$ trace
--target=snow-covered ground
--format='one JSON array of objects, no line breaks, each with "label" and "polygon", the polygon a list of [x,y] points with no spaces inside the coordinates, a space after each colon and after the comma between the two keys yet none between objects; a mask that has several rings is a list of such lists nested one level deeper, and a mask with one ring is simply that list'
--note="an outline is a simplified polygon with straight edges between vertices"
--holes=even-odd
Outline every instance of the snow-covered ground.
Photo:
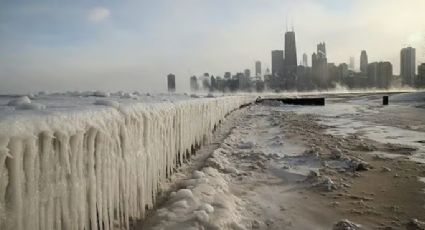
[{"label": "snow-covered ground", "polygon": [[211,98],[194,98],[183,95],[132,95],[123,93],[112,95],[100,91],[90,95],[79,93],[74,94],[42,95],[23,97],[1,97],[0,104],[0,229],[102,229],[113,229],[118,226],[129,228],[129,220],[143,218],[146,209],[153,207],[160,182],[165,180],[194,147],[208,141],[212,131],[229,113],[243,105],[255,101],[255,96],[234,96]]},{"label": "snow-covered ground", "polygon": [[[386,206],[381,208],[380,203],[403,202],[411,207],[404,207],[410,219],[425,212],[413,206],[422,199],[410,196],[420,187],[409,179],[413,177],[415,182],[419,183],[425,151],[424,93],[393,95],[390,99],[390,106],[381,106],[382,95],[329,95],[325,107],[308,107],[284,105],[280,103],[266,103],[250,106],[230,115],[224,125],[231,132],[223,131],[220,139],[214,139],[211,133],[227,114],[243,105],[255,101],[255,96],[246,95],[197,98],[184,95],[147,95],[122,93],[110,94],[102,92],[77,94],[33,95],[26,97],[0,97],[0,229],[129,229],[131,224],[145,216],[148,210],[153,208],[160,190],[174,190],[146,220],[131,227],[137,229],[329,229],[337,222],[346,218],[353,218],[368,229],[372,226],[398,226],[402,219],[384,219],[393,215]],[[202,143],[206,144],[198,153],[209,159],[198,161],[199,167],[175,168],[181,163],[186,162],[192,151]],[[339,224],[356,228],[350,221],[344,221]],[[419,165],[404,163],[406,156]],[[366,170],[371,165],[369,174],[361,174],[358,170]],[[360,213],[369,213],[373,218],[362,217]],[[385,196],[373,196],[385,190]],[[408,189],[399,188],[407,181]],[[383,180],[381,185],[373,180]]]},{"label": "snow-covered ground", "polygon": [[[394,177],[385,173],[391,171],[390,167],[397,167],[395,177],[411,178],[402,174],[406,170],[421,171],[421,166],[403,169],[399,164],[407,156],[412,153],[411,160],[419,161],[423,156],[423,145],[420,141],[425,139],[423,130],[414,126],[406,126],[399,121],[403,118],[390,114],[391,120],[387,122],[382,114],[391,111],[403,111],[407,109],[423,115],[421,99],[411,103],[396,101],[401,95],[393,96],[389,107],[382,107],[381,95],[346,97],[331,96],[325,107],[311,107],[293,106],[273,103],[251,106],[239,117],[233,121],[235,126],[230,134],[208,159],[203,169],[195,172],[180,183],[180,189],[172,193],[166,203],[159,208],[141,229],[286,229],[333,229],[358,229],[358,225],[343,219],[352,218],[364,225],[362,229],[382,228],[404,224],[401,215],[388,221],[386,217],[395,215],[388,208],[393,202],[392,194],[404,193],[408,196],[417,193],[409,187],[404,189]],[[402,187],[388,193],[388,198],[372,197],[378,192],[385,192],[393,187]],[[421,215],[424,211],[409,211],[409,215]],[[408,206],[413,203],[403,203],[398,196],[396,201]],[[425,123],[425,119],[422,115],[415,118]],[[360,172],[369,168],[371,175]],[[387,183],[382,183],[374,178],[380,178]],[[362,159],[371,159],[369,163]],[[420,196],[413,200],[422,200]],[[348,228],[337,228],[344,225]],[[378,116],[383,120],[374,119]]]},{"label": "snow-covered ground", "polygon": [[363,96],[347,100],[338,100],[334,99],[324,107],[309,107],[289,106],[282,108],[286,111],[293,111],[299,114],[317,114],[320,123],[330,126],[327,132],[334,135],[340,135],[347,136],[355,134],[378,142],[391,144],[408,146],[412,148],[410,152],[412,160],[425,163],[425,92],[417,92],[413,93],[396,94],[390,97],[390,106],[382,106],[382,95]]}]

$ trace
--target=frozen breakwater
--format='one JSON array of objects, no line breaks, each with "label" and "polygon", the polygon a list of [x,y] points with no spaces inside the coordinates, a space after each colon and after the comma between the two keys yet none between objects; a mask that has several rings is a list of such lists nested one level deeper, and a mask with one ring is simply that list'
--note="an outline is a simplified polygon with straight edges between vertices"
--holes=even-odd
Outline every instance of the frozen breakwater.
[{"label": "frozen breakwater", "polygon": [[141,103],[135,102],[119,103],[96,105],[80,103],[81,97],[74,102],[63,102],[70,104],[82,104],[78,108],[66,109],[59,103],[54,103],[47,97],[37,102],[48,105],[44,111],[17,111],[1,108],[0,119],[0,229],[9,230],[38,229],[42,230],[61,229],[112,229],[119,227],[129,229],[129,220],[143,218],[146,208],[152,208],[155,202],[158,184],[166,178],[193,147],[208,139],[213,129],[227,114],[245,104],[255,101],[255,96],[233,96],[230,97],[207,98]]}]

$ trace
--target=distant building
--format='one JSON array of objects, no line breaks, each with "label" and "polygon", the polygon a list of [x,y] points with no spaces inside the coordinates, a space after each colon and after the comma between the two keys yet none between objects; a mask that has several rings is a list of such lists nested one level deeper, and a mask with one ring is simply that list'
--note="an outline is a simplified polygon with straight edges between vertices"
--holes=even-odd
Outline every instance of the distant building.
[{"label": "distant building", "polygon": [[244,72],[245,77],[249,78],[247,79],[251,78],[251,73],[250,69],[245,69]]},{"label": "distant building", "polygon": [[387,89],[391,87],[393,76],[393,67],[391,63],[389,62],[379,62],[378,69],[378,79],[377,77],[378,82],[377,83],[379,88],[382,88]]},{"label": "distant building", "polygon": [[404,85],[411,86],[413,87],[414,85],[416,69],[416,51],[415,49],[411,47],[406,47],[408,48],[404,48],[401,50],[400,59],[400,76],[402,80],[402,84]]},{"label": "distant building", "polygon": [[224,77],[224,79],[229,80],[227,79],[231,79],[232,75],[231,76],[231,72],[225,72]]},{"label": "distant building", "polygon": [[326,47],[325,43],[319,43],[317,46],[317,55],[315,52],[312,56],[312,71],[313,81],[315,85],[319,88],[323,89],[328,87],[330,82],[329,83],[329,78],[328,65],[326,55]]},{"label": "distant building", "polygon": [[256,61],[255,64],[255,75],[257,76],[261,76],[262,74],[261,63],[260,61]]},{"label": "distant building", "polygon": [[356,70],[355,69],[355,58],[354,57],[350,57],[349,62],[348,69],[352,71]]},{"label": "distant building", "polygon": [[199,90],[199,87],[198,80],[196,76],[192,76],[190,79],[190,87],[191,91],[195,91]]},{"label": "distant building", "polygon": [[284,58],[284,51],[282,50],[273,50],[272,53],[272,75],[278,75],[283,72]]},{"label": "distant building", "polygon": [[336,63],[328,63],[327,66],[327,68],[329,79],[328,81],[333,82],[338,82],[340,77],[339,73],[339,69],[338,68],[335,64]]},{"label": "distant building", "polygon": [[238,81],[240,91],[241,90],[248,90],[250,87],[250,80],[247,75],[247,74],[251,74],[250,73],[249,69],[248,72],[241,73],[237,73],[235,77]]},{"label": "distant building", "polygon": [[326,45],[323,41],[321,44],[320,42],[317,46],[317,54],[318,58],[325,58],[327,57],[326,52]]},{"label": "distant building", "polygon": [[167,76],[168,90],[170,92],[175,92],[176,90],[175,76],[174,74],[170,74]]},{"label": "distant building", "polygon": [[422,88],[424,88],[425,86],[425,63],[422,63],[422,64],[418,66],[418,75],[417,82],[416,86]]},{"label": "distant building", "polygon": [[342,63],[338,66],[338,70],[339,72],[337,82],[340,83],[342,83],[346,77],[347,78],[349,75],[349,68],[347,64],[346,63]]},{"label": "distant building", "polygon": [[367,74],[368,62],[368,58],[367,54],[365,50],[363,50],[361,51],[360,62],[360,72],[366,75]]},{"label": "distant building", "polygon": [[303,56],[302,64],[304,67],[308,67],[308,57],[306,53],[304,53]]},{"label": "distant building", "polygon": [[367,73],[367,86],[370,87],[374,87],[378,88],[387,89],[391,87],[392,80],[393,76],[393,68],[391,63],[389,62],[375,62],[368,64]]},{"label": "distant building", "polygon": [[292,67],[297,66],[297,55],[296,46],[295,33],[294,31],[290,31],[285,33],[285,66]]},{"label": "distant building", "polygon": [[371,88],[377,87],[378,77],[378,62],[368,63],[367,74],[367,86]]}]

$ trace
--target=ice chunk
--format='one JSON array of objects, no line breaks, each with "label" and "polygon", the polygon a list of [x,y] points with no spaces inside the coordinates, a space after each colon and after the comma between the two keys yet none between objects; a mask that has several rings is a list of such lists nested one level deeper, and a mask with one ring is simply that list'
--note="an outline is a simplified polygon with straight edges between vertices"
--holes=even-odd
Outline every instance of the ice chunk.
[{"label": "ice chunk", "polygon": [[214,212],[214,207],[207,203],[203,203],[205,204],[202,204],[200,208],[201,210],[205,210],[208,214],[210,214]]},{"label": "ice chunk", "polygon": [[139,98],[135,95],[130,93],[125,92],[127,93],[122,93],[124,94],[120,95],[121,98],[128,99],[137,99]]},{"label": "ice chunk", "polygon": [[24,96],[17,98],[10,101],[9,101],[7,105],[10,106],[16,106],[24,104],[30,104],[31,102],[30,98],[27,96]]},{"label": "ice chunk", "polygon": [[206,176],[205,175],[203,172],[198,171],[194,171],[192,174],[192,178],[196,179],[200,179]]},{"label": "ice chunk", "polygon": [[194,211],[194,213],[196,217],[197,220],[202,223],[207,223],[209,220],[209,216],[205,210],[202,210],[198,211]]},{"label": "ice chunk", "polygon": [[115,101],[111,100],[98,100],[93,104],[97,105],[110,106],[110,107],[119,108],[119,103]]},{"label": "ice chunk", "polygon": [[239,144],[239,148],[242,149],[250,149],[255,147],[255,143],[251,141],[243,141]]},{"label": "ice chunk", "polygon": [[193,195],[191,190],[187,189],[181,189],[176,193],[175,198],[179,200],[182,199],[193,199]]},{"label": "ice chunk", "polygon": [[350,221],[346,219],[340,221],[334,225],[333,230],[356,230],[361,229],[361,226]]},{"label": "ice chunk", "polygon": [[176,202],[172,205],[174,206],[172,207],[185,209],[189,208],[189,206],[187,200],[181,200]]},{"label": "ice chunk", "polygon": [[97,91],[93,93],[93,96],[100,97],[110,97],[110,93],[102,91]]},{"label": "ice chunk", "polygon": [[246,228],[242,225],[238,223],[234,222],[231,224],[231,228],[234,230],[246,230]]},{"label": "ice chunk", "polygon": [[15,108],[19,110],[41,110],[46,109],[46,106],[42,104],[36,103],[22,103],[24,104],[17,105]]}]

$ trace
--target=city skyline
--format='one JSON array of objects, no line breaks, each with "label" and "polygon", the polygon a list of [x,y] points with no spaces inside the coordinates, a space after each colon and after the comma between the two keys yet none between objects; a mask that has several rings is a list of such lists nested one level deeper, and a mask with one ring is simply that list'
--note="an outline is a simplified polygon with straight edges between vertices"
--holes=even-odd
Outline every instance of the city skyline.
[{"label": "city skyline", "polygon": [[[249,67],[253,74],[255,60],[261,61],[263,70],[270,68],[270,50],[283,48],[283,34],[285,30],[285,17],[293,21],[297,39],[297,64],[301,61],[302,53],[310,55],[315,51],[318,42],[325,41],[327,45],[328,60],[334,63],[347,63],[350,56],[354,56],[357,70],[360,50],[367,50],[369,62],[390,61],[394,66],[394,73],[398,75],[400,50],[409,45],[416,48],[416,65],[424,61],[425,16],[421,12],[425,7],[425,1],[413,0],[407,3],[393,0],[359,1],[306,0],[298,1],[247,1],[242,4],[235,2],[190,0],[172,4],[161,1],[153,3],[143,1],[122,5],[115,3],[94,4],[78,1],[64,5],[47,1],[39,1],[28,4],[16,2],[0,3],[0,31],[2,38],[0,45],[0,67],[1,93],[47,90],[55,91],[99,89],[112,91],[122,89],[161,92],[167,91],[164,76],[171,72],[175,74],[177,85],[186,85],[187,77],[197,73],[209,72],[215,75],[222,75],[224,71],[237,72]],[[189,86],[178,87],[177,91],[189,91]],[[210,15],[222,15],[217,18]]]},{"label": "city skyline", "polygon": [[[224,92],[228,91],[233,92],[242,90],[246,92],[270,90],[280,92],[283,90],[294,91],[326,90],[341,86],[350,89],[369,88],[386,89],[403,87],[424,88],[425,75],[423,73],[423,65],[416,65],[416,49],[411,47],[402,48],[400,54],[400,75],[394,74],[393,65],[390,61],[381,61],[369,62],[368,55],[366,50],[362,50],[360,54],[360,68],[357,72],[354,67],[354,57],[349,57],[349,64],[344,62],[337,64],[333,62],[328,62],[327,55],[326,42],[318,42],[316,51],[311,55],[312,65],[308,67],[307,54],[303,54],[299,66],[297,63],[297,56],[296,35],[293,26],[291,30],[286,29],[284,37],[284,50],[275,49],[271,51],[271,56],[272,70],[270,74],[261,75],[261,69],[261,61],[255,61],[255,77],[252,79],[250,69],[245,69],[244,72],[238,72],[232,76],[230,72],[226,72],[227,77],[222,78],[221,75],[213,75],[209,78],[209,73],[204,73],[208,78],[202,80],[203,89],[210,92],[219,91]],[[191,76],[190,81],[191,90],[196,91],[192,84],[198,85],[196,76]],[[418,68],[418,75],[416,75],[416,68]]]}]

